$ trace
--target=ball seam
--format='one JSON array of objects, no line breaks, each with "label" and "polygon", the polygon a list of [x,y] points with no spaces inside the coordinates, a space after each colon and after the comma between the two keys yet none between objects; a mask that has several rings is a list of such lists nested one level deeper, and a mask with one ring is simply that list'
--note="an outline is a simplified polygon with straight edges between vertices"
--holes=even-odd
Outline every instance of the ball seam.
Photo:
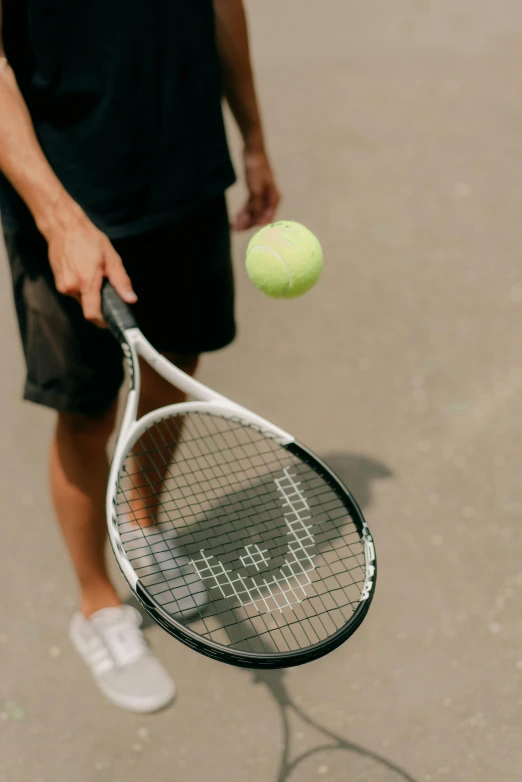
[{"label": "ball seam", "polygon": [[292,275],[289,267],[282,256],[273,248],[267,245],[254,245],[250,250],[264,250],[268,251],[274,255],[281,263],[286,271],[287,277],[287,285],[286,290],[283,291],[282,296],[284,296],[288,293],[291,288],[292,282]]}]

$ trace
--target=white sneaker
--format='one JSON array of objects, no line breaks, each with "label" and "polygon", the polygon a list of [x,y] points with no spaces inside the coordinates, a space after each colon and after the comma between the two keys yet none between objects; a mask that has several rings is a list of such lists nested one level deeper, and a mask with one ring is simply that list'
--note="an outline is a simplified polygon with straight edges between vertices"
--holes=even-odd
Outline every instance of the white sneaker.
[{"label": "white sneaker", "polygon": [[93,677],[103,694],[114,703],[128,710],[142,713],[153,712],[164,708],[173,700],[175,693],[175,684],[162,664],[152,652],[140,628],[142,620],[138,611],[130,606],[107,608],[96,612],[87,619],[79,612],[74,615],[70,624],[70,640],[89,668]]}]

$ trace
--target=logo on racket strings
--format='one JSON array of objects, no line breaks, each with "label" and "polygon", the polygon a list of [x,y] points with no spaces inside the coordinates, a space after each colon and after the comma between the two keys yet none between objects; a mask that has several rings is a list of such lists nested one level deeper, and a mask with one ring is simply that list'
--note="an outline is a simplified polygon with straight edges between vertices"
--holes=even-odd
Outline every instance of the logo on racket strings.
[{"label": "logo on racket strings", "polygon": [[[245,577],[224,566],[222,562],[212,555],[207,556],[204,550],[200,551],[201,558],[191,560],[199,577],[220,591],[224,599],[237,599],[242,606],[254,606],[258,612],[282,611],[300,603],[306,598],[306,589],[312,582],[309,574],[316,569],[312,552],[314,542],[309,505],[300,488],[301,484],[287,467],[282,475],[274,481],[282,500],[282,506],[285,510],[284,517],[289,542],[287,556],[278,573],[271,578],[263,578]],[[239,558],[243,567],[255,567],[258,572],[269,563],[268,549],[262,549],[257,545],[244,546],[244,554]]]}]

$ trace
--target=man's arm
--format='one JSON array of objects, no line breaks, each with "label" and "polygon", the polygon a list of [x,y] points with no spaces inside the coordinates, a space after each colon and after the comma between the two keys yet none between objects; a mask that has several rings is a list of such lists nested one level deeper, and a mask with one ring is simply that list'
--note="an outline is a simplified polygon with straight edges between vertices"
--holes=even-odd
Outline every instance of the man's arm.
[{"label": "man's arm", "polygon": [[273,221],[280,198],[271,169],[267,154],[260,112],[255,87],[251,61],[246,17],[243,0],[213,0],[215,9],[217,41],[221,64],[225,96],[243,137],[246,177],[250,195],[249,200],[236,219],[234,227],[239,230],[244,230],[257,225],[263,225]]},{"label": "man's arm", "polygon": [[81,299],[85,317],[98,323],[102,321],[100,307],[100,291],[103,278],[107,276],[126,300],[131,302],[135,300],[131,285],[119,257],[108,240],[91,222],[66,191],[52,170],[38,142],[29,112],[17,84],[15,75],[6,58],[2,42],[2,20],[0,0],[0,169],[18,192],[29,208],[40,231],[48,242],[50,260],[58,290]]}]

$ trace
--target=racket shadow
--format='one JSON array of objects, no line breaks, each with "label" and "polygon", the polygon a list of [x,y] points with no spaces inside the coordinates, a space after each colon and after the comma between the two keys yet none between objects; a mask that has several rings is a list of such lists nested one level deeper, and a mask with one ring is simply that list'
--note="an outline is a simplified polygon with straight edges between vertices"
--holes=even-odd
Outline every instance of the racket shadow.
[{"label": "racket shadow", "polygon": [[[322,775],[331,782],[419,782],[404,769],[382,755],[348,739],[323,725],[309,714],[292,698],[286,683],[287,672],[283,670],[259,671],[252,673],[252,682],[266,687],[278,710],[282,734],[279,744],[280,754],[275,782],[315,782]],[[237,641],[233,626],[225,628],[232,644]],[[266,640],[262,639],[265,653],[270,653],[274,651]],[[312,744],[309,736],[310,730],[318,736]]]},{"label": "racket shadow", "polygon": [[[303,601],[299,593],[299,606],[292,606],[295,611],[294,627],[281,628],[277,612],[266,614],[260,596],[256,605],[248,607],[230,587],[221,601],[215,587],[211,587],[211,602],[200,614],[204,626],[209,618],[215,640],[227,640],[215,625],[229,634],[233,629],[235,646],[264,654],[263,637],[272,645],[277,635],[279,648],[292,648],[292,644],[310,645],[322,638],[321,633],[326,632],[324,626],[312,627],[303,621],[320,605],[324,611],[330,610],[329,618],[340,628],[358,605],[364,581],[364,570],[356,556],[362,552],[362,546],[356,536],[353,519],[346,510],[331,512],[329,503],[333,496],[324,493],[308,507],[314,548],[314,575],[326,572],[332,575],[331,589],[346,587],[339,604],[345,599],[345,607],[335,613],[335,600],[327,595],[315,601],[313,586],[303,592],[307,599]],[[212,563],[214,569],[222,568],[246,585],[249,596],[260,595],[258,585],[266,584],[284,570],[289,552],[288,545],[289,537],[277,487],[281,473],[278,469],[262,479],[226,492],[198,518],[176,527],[181,548],[188,558]],[[328,462],[365,505],[370,501],[373,481],[391,474],[388,469],[374,460],[352,455],[333,455]],[[245,553],[253,550],[266,553],[266,567],[256,576],[253,568],[244,567]],[[334,576],[340,557],[345,557],[351,569],[344,582]],[[306,479],[300,477],[303,496],[307,496]],[[245,633],[242,640],[237,634],[238,626]],[[348,548],[351,541],[355,542],[354,549]],[[274,606],[266,604],[265,609],[271,610]],[[209,537],[209,529],[213,531],[214,538]],[[242,618],[236,611],[242,608]]]},{"label": "racket shadow", "polygon": [[[316,779],[318,774],[333,782],[396,782],[418,782],[407,771],[383,756],[359,744],[352,742],[316,721],[299,705],[291,697],[285,682],[286,672],[280,671],[258,671],[253,674],[253,683],[265,685],[278,708],[282,730],[281,752],[276,782],[311,782]],[[307,729],[312,729],[319,737],[315,747],[301,747]],[[292,720],[299,726],[300,731],[292,730]],[[294,757],[290,758],[293,750]]]},{"label": "racket shadow", "polygon": [[363,511],[370,505],[373,497],[373,487],[376,481],[393,478],[393,472],[384,463],[372,458],[357,454],[333,452],[322,457],[325,462],[340,478],[351,491]]},{"label": "racket shadow", "polygon": [[[286,683],[286,673],[282,670],[256,671],[252,676],[253,682],[266,687],[278,710],[281,728],[280,755],[275,782],[310,782],[322,774],[332,782],[401,782],[417,782],[408,772],[381,755],[352,741],[322,725],[303,709],[291,696]],[[392,478],[393,473],[381,462],[361,455],[336,453],[325,456],[325,460],[351,490],[363,510],[371,503],[373,486],[376,480]],[[229,604],[225,619],[222,623],[222,630],[232,645],[240,644],[242,640],[241,628],[244,618],[241,605],[234,606]],[[208,512],[204,523],[193,523],[184,530],[183,539],[197,541],[204,533],[209,521]],[[275,651],[267,637],[261,637],[257,640],[258,650],[270,654]],[[303,747],[303,737],[307,731],[314,731],[318,737],[314,746]],[[140,610],[146,627],[155,624],[131,596],[127,601]],[[264,525],[260,524],[258,529],[251,526],[251,534],[264,534]],[[238,500],[245,504],[245,492],[238,492]],[[230,504],[236,500],[233,494],[227,494],[226,501]],[[219,507],[215,507],[215,522],[219,522]],[[252,497],[257,495],[259,487],[252,486]],[[190,556],[194,547],[188,544],[186,554]],[[291,726],[294,722],[299,726],[299,731]],[[336,531],[341,536],[342,523]]]},{"label": "racket shadow", "polygon": [[[322,725],[297,704],[290,694],[286,683],[287,673],[283,670],[257,671],[252,675],[253,683],[265,686],[278,710],[282,734],[280,745],[280,758],[275,782],[306,782],[317,779],[318,774],[332,781],[360,782],[418,782],[408,772],[383,756],[359,744],[355,743]],[[351,490],[363,510],[371,503],[374,481],[393,477],[391,470],[379,461],[359,455],[334,453],[323,458]],[[315,747],[298,747],[307,728],[313,730],[319,736]],[[234,626],[226,628],[231,642],[235,641]],[[264,650],[268,653],[273,652],[267,640],[263,639]],[[292,720],[299,725],[301,731],[292,730]]]},{"label": "racket shadow", "polygon": [[[183,554],[190,558],[200,556],[200,544],[204,545],[208,554],[215,555],[225,562],[226,566],[237,566],[237,561],[227,560],[227,545],[236,555],[237,543],[259,543],[263,549],[264,538],[277,536],[277,525],[281,525],[272,518],[268,522],[259,511],[259,497],[268,497],[272,478],[268,477],[265,483],[254,483],[235,492],[228,491],[213,507],[207,507],[199,521],[192,519],[190,523],[176,526],[180,548]],[[351,454],[336,454],[327,455],[325,460],[352,491],[360,506],[364,509],[371,501],[373,483],[377,480],[390,477],[392,473],[384,464],[368,457]],[[234,643],[241,643],[237,628],[245,625],[244,618],[235,610],[241,608],[239,602],[229,597],[222,605],[221,610],[212,614],[213,619],[230,640],[232,634]],[[316,554],[320,555],[323,548],[329,547],[342,537],[346,519],[340,518],[329,523],[328,533],[325,544],[317,540]],[[126,602],[139,610],[143,618],[143,626],[147,628],[155,623],[131,595]],[[228,542],[220,549],[208,550],[208,526],[216,530],[216,546],[223,540]],[[222,507],[234,508],[233,522],[223,523]],[[190,618],[190,622],[200,620],[204,623],[209,614],[208,606]],[[272,556],[273,569],[282,566],[285,552],[281,551],[280,561]],[[259,638],[259,652],[265,649]],[[245,538],[245,518],[247,522],[247,535]]]}]

